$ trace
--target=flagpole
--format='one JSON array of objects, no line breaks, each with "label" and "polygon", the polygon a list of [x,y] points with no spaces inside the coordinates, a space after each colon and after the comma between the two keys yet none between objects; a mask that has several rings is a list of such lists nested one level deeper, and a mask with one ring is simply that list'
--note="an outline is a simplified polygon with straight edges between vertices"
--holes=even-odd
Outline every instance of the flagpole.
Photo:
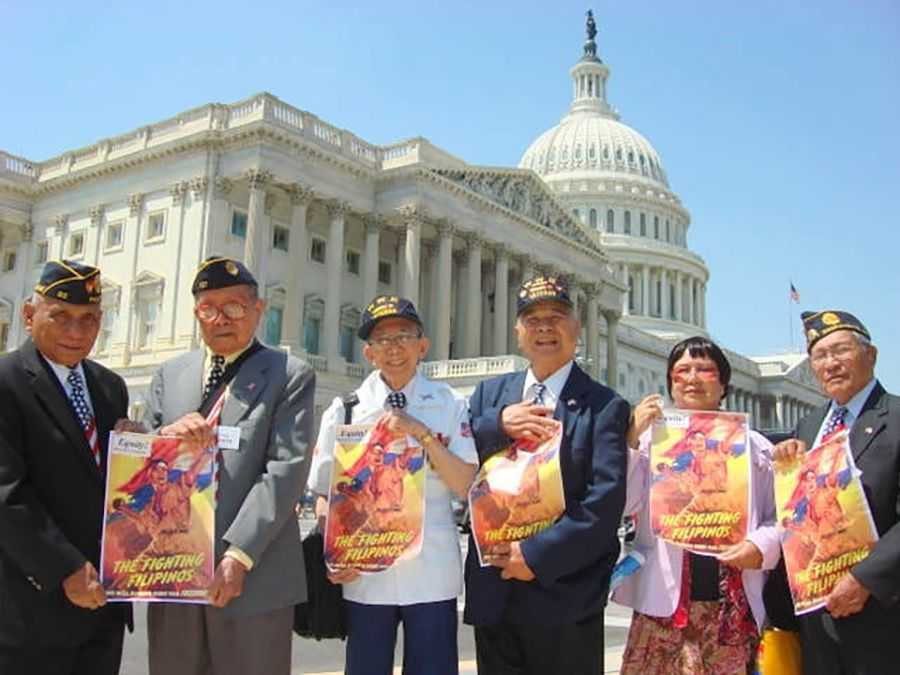
[{"label": "flagpole", "polygon": [[[794,351],[793,333],[792,320],[792,309],[791,304],[794,300],[789,292],[788,301],[788,320],[789,330],[790,352],[793,353]],[[789,281],[790,286],[792,289],[792,281]]]}]

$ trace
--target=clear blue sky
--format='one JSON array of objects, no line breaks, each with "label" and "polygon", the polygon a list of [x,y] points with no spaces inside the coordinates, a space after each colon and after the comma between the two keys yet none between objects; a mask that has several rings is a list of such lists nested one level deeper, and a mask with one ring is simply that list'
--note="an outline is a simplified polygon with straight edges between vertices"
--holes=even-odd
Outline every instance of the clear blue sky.
[{"label": "clear blue sky", "polygon": [[[878,371],[883,382],[900,393],[900,228],[895,199],[900,189],[900,4],[890,0],[845,1],[665,2],[595,3],[600,55],[612,69],[608,97],[629,124],[648,137],[660,153],[674,189],[692,214],[689,245],[706,258],[712,274],[708,295],[708,320],[713,337],[744,354],[761,354],[789,347],[789,281],[799,289],[802,305],[794,307],[794,344],[799,344],[798,309],[835,307],[853,310],[868,325],[881,351]],[[71,3],[0,0],[0,57],[5,65],[0,110],[0,148],[38,161],[212,101],[232,102],[264,90],[378,144],[420,135],[471,163],[514,166],[529,143],[565,113],[571,95],[568,70],[580,56],[587,0],[500,2],[235,2]]]}]

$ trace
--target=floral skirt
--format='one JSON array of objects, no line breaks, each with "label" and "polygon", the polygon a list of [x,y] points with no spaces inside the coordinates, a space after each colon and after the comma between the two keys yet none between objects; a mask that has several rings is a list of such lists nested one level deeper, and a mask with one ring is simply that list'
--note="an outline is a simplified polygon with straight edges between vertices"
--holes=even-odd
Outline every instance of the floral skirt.
[{"label": "floral skirt", "polygon": [[745,675],[752,673],[758,638],[755,634],[744,644],[733,646],[719,644],[719,602],[692,601],[687,626],[681,629],[666,626],[652,618],[638,612],[634,612],[622,662],[621,675]]}]

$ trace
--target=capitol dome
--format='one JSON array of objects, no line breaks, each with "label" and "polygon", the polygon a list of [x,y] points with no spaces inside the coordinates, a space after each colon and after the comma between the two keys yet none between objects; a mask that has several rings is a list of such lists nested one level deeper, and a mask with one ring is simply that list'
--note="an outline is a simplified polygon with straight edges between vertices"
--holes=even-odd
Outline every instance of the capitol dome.
[{"label": "capitol dome", "polygon": [[620,121],[619,113],[607,101],[607,82],[611,71],[597,55],[596,30],[592,12],[588,12],[583,55],[569,72],[573,86],[573,101],[560,123],[539,136],[524,153],[518,167],[534,171],[552,189],[559,200],[585,226],[596,233],[627,292],[622,309],[624,323],[668,339],[706,331],[705,294],[709,276],[704,260],[688,248],[690,214],[672,190],[658,153],[642,134]]},{"label": "capitol dome", "polygon": [[566,115],[558,125],[543,133],[525,152],[519,164],[520,168],[531,169],[546,180],[561,178],[576,179],[586,177],[597,178],[607,174],[611,177],[625,174],[634,177],[641,177],[664,188],[668,188],[668,181],[658,153],[644,136],[611,116],[601,113],[597,111],[581,110]]}]

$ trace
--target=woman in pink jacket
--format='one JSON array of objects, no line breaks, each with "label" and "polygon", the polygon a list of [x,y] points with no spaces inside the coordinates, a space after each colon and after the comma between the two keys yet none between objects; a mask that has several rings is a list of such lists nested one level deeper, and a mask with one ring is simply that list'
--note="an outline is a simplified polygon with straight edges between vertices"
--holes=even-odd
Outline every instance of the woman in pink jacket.
[{"label": "woman in pink jacket", "polygon": [[[774,568],[780,557],[780,543],[776,528],[772,469],[770,459],[771,444],[757,432],[749,432],[751,497],[747,539],[716,557],[694,554],[654,537],[650,527],[649,500],[650,469],[649,465],[650,425],[662,417],[662,396],[654,395],[643,399],[634,411],[628,435],[629,455],[626,513],[636,515],[637,527],[634,548],[646,558],[643,566],[616,589],[612,600],[635,609],[623,660],[622,675],[686,674],[731,675],[747,673],[752,666],[765,614],[761,597],[766,570]],[[705,337],[691,337],[675,345],[668,358],[667,387],[677,409],[717,411],[727,392],[732,370],[722,350]]]}]

